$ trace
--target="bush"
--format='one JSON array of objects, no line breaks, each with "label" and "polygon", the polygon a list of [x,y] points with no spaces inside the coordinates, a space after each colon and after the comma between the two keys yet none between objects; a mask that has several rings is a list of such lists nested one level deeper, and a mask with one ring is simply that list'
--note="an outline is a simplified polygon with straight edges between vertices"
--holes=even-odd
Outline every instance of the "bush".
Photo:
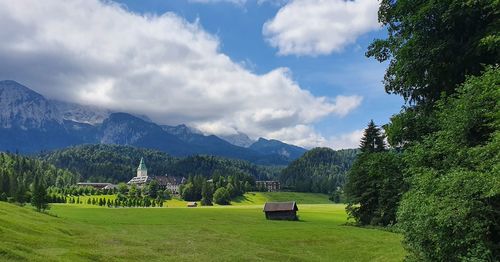
[{"label": "bush", "polygon": [[229,205],[230,203],[230,197],[229,193],[226,188],[222,187],[216,190],[213,197],[214,202],[220,205]]}]

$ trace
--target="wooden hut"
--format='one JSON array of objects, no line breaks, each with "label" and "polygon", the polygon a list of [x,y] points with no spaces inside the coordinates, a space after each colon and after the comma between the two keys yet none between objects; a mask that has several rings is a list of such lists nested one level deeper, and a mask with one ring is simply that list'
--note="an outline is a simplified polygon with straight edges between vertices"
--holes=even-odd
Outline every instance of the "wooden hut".
[{"label": "wooden hut", "polygon": [[297,214],[298,208],[295,201],[291,202],[269,202],[265,203],[264,210],[263,210],[265,213],[266,219],[275,220],[298,220]]}]

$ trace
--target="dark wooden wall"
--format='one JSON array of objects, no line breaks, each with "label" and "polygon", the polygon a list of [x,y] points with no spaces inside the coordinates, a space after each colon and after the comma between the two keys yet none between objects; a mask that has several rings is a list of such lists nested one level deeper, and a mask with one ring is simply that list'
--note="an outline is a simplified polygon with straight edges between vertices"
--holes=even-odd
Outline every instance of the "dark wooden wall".
[{"label": "dark wooden wall", "polygon": [[279,211],[269,212],[269,211],[264,213],[266,213],[266,219],[275,220],[297,220],[297,218],[296,211]]}]

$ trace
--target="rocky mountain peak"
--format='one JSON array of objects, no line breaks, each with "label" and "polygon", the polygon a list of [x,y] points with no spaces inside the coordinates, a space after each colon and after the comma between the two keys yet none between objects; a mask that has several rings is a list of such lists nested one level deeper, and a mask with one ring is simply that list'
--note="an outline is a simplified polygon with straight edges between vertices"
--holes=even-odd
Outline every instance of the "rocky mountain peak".
[{"label": "rocky mountain peak", "polygon": [[56,122],[61,123],[62,119],[59,114],[57,108],[41,95],[23,85],[11,80],[6,80],[4,81],[0,81],[0,126],[3,128],[9,128],[16,127],[22,129],[44,128],[44,126]]}]

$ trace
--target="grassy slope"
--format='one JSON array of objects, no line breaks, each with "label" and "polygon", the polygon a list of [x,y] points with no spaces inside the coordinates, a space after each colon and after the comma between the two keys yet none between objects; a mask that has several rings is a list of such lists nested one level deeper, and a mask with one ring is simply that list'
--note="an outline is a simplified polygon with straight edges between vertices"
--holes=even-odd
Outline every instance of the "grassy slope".
[{"label": "grassy slope", "polygon": [[268,221],[264,219],[260,206],[253,206],[226,208],[215,207],[209,208],[122,208],[118,209],[76,205],[54,205],[50,212],[58,217],[35,213],[31,208],[21,208],[0,201],[0,260],[51,261],[55,260],[72,261],[157,260],[198,261],[260,261],[265,260],[284,261],[400,261],[404,254],[400,244],[400,235],[378,230],[358,228],[344,225],[346,218],[343,205],[301,205],[300,215],[302,222],[276,221]]},{"label": "grassy slope", "polygon": [[257,205],[261,205],[267,202],[295,201],[299,204],[331,204],[332,202],[328,200],[328,196],[326,194],[312,193],[281,192],[251,192],[246,194],[242,197],[240,197],[231,202],[234,205],[250,205],[254,204]]}]

